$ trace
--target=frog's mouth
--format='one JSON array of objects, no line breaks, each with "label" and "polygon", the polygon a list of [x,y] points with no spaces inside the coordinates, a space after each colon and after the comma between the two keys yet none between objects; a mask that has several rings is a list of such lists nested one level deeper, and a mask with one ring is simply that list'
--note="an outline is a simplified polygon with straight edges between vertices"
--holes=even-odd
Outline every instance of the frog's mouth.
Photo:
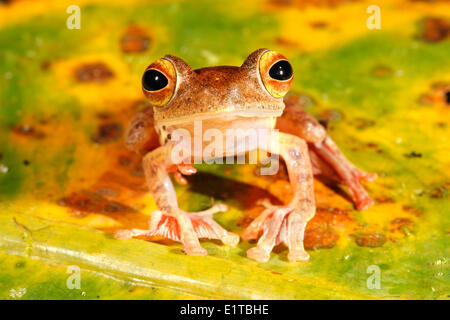
[{"label": "frog's mouth", "polygon": [[203,108],[201,108],[199,112],[195,111],[188,113],[183,110],[160,110],[156,109],[154,115],[155,121],[169,125],[190,122],[197,120],[220,119],[226,119],[243,117],[248,118],[254,118],[277,117],[281,116],[284,110],[285,104],[283,102],[275,104],[245,105],[238,105],[218,107],[211,108],[207,106]]}]

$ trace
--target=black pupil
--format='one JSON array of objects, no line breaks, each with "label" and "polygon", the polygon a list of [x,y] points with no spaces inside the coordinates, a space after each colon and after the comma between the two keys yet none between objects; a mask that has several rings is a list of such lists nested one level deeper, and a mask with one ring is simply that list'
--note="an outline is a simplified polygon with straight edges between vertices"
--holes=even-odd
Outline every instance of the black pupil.
[{"label": "black pupil", "polygon": [[448,91],[445,93],[446,99],[446,103],[449,104],[450,104],[450,91]]},{"label": "black pupil", "polygon": [[276,80],[284,81],[289,79],[292,77],[293,71],[291,66],[289,62],[285,60],[281,60],[276,63],[270,68],[269,73],[270,77]]},{"label": "black pupil", "polygon": [[168,82],[168,80],[166,76],[162,73],[156,70],[152,69],[150,69],[145,72],[142,79],[142,84],[145,90],[150,91],[156,91],[162,89],[167,86]]}]

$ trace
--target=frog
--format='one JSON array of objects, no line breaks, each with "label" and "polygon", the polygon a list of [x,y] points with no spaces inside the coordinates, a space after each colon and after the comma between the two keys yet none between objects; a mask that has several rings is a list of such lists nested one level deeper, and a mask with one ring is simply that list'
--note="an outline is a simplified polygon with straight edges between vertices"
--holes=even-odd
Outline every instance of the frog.
[{"label": "frog", "polygon": [[[142,236],[146,238],[163,237],[182,243],[182,251],[188,255],[201,256],[208,254],[198,239],[220,240],[225,246],[236,247],[240,241],[240,236],[225,229],[213,219],[213,214],[229,210],[224,203],[216,203],[206,210],[195,212],[186,212],[179,208],[173,181],[183,184],[187,183],[186,177],[198,173],[191,160],[204,151],[205,147],[197,148],[179,138],[179,130],[195,135],[195,123],[201,122],[201,133],[211,130],[222,131],[238,128],[265,129],[270,133],[265,139],[258,139],[252,143],[236,142],[241,147],[229,151],[227,146],[218,149],[209,157],[218,158],[259,150],[281,157],[284,161],[293,195],[291,199],[275,205],[266,199],[260,202],[265,208],[243,231],[242,239],[257,244],[246,251],[247,257],[262,263],[269,261],[273,247],[284,242],[289,251],[287,257],[290,262],[306,262],[310,257],[303,245],[306,225],[315,215],[316,207],[313,183],[315,175],[323,175],[345,185],[357,209],[364,210],[375,204],[361,183],[370,182],[377,178],[377,173],[367,173],[350,162],[339,149],[322,124],[309,114],[298,100],[286,98],[294,77],[292,64],[283,54],[263,47],[251,53],[240,66],[218,66],[193,69],[182,59],[172,55],[167,55],[149,65],[142,76],[142,90],[150,104],[134,116],[125,134],[125,147],[142,155],[142,164],[149,190],[158,209],[151,213],[148,229],[120,229],[115,232],[115,238],[124,240]],[[187,151],[177,158],[172,155],[176,148]]]}]

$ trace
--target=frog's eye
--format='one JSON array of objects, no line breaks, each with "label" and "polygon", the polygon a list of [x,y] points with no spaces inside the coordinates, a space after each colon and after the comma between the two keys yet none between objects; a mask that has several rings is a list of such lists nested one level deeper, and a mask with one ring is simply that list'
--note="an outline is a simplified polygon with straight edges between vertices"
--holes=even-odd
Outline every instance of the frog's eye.
[{"label": "frog's eye", "polygon": [[288,91],[292,82],[293,78],[293,70],[291,65],[287,59],[282,55],[274,51],[267,51],[260,57],[259,67],[260,75],[263,83],[266,89],[272,96],[276,98],[280,98],[284,96]]},{"label": "frog's eye", "polygon": [[162,73],[159,71],[155,69],[150,69],[145,72],[143,76],[142,83],[144,89],[151,92],[160,90],[164,88],[168,85],[168,80],[166,76]]},{"label": "frog's eye", "polygon": [[293,75],[293,71],[291,66],[289,62],[286,60],[281,60],[273,64],[269,70],[269,76],[273,79],[280,81],[286,81],[291,79]]},{"label": "frog's eye", "polygon": [[150,65],[146,70],[142,78],[142,87],[145,95],[152,105],[159,107],[166,105],[170,100],[175,92],[176,82],[176,70],[172,63],[166,59],[160,59]]}]

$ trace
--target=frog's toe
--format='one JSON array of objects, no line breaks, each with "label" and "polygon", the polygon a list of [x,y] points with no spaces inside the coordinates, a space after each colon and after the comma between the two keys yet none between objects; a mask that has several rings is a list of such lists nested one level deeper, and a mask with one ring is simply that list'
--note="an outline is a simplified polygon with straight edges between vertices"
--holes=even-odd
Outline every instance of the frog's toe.
[{"label": "frog's toe", "polygon": [[207,255],[207,250],[200,246],[191,246],[185,245],[182,250],[188,255],[197,256],[203,256]]},{"label": "frog's toe", "polygon": [[225,245],[229,246],[234,247],[238,245],[240,239],[239,236],[233,233],[229,232],[227,232],[227,233],[221,240]]},{"label": "frog's toe", "polygon": [[132,238],[133,236],[133,234],[131,230],[119,229],[121,230],[117,230],[114,234],[114,237],[119,240],[127,240]]},{"label": "frog's toe", "polygon": [[309,261],[309,254],[304,250],[303,239],[306,223],[314,214],[305,209],[298,211],[292,205],[280,206],[275,206],[265,203],[266,208],[247,228],[244,233],[245,239],[253,239],[262,233],[258,241],[257,246],[248,250],[246,255],[250,258],[259,262],[267,262],[270,258],[270,254],[274,246],[283,243],[287,245],[290,251],[287,259],[292,262]]},{"label": "frog's toe", "polygon": [[122,229],[115,231],[114,236],[116,239],[121,240],[128,240],[134,237],[140,236],[144,236],[149,234],[149,230],[135,229]]},{"label": "frog's toe", "polygon": [[359,175],[359,177],[362,181],[367,182],[372,182],[378,178],[378,174],[374,173],[360,172]]},{"label": "frog's toe", "polygon": [[306,262],[308,261],[310,256],[309,255],[305,250],[298,249],[296,250],[290,250],[289,254],[288,255],[288,260],[291,262]]},{"label": "frog's toe", "polygon": [[173,171],[174,173],[174,178],[179,184],[186,185],[188,182],[184,176],[187,175],[192,175],[198,172],[195,168],[188,164],[178,164],[180,165],[169,168],[169,171]]},{"label": "frog's toe", "polygon": [[366,194],[367,195],[365,195],[359,199],[355,200],[355,203],[357,210],[362,211],[367,209],[374,205],[374,201],[371,197]]},{"label": "frog's toe", "polygon": [[203,215],[189,214],[190,219],[195,233],[198,238],[215,239],[220,240],[226,245],[235,247],[239,242],[239,236],[228,231],[222,227],[216,222],[212,219],[211,215]]},{"label": "frog's toe", "polygon": [[254,247],[247,250],[247,257],[256,261],[263,263],[269,261],[270,257],[270,251],[267,250],[260,247]]}]

